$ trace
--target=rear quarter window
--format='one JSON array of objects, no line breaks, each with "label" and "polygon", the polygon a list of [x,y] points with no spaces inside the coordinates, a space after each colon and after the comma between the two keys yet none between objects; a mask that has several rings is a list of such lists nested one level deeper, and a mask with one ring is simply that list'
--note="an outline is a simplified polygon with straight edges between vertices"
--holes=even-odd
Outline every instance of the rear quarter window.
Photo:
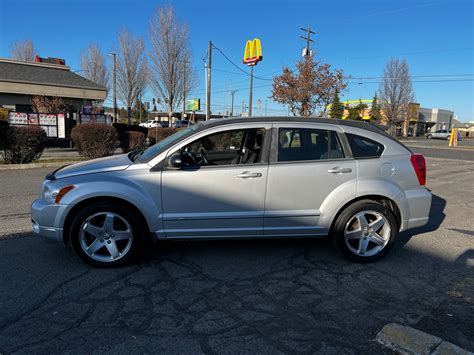
[{"label": "rear quarter window", "polygon": [[346,133],[347,138],[354,158],[376,158],[380,157],[384,150],[384,146],[381,144],[369,138],[354,134]]}]

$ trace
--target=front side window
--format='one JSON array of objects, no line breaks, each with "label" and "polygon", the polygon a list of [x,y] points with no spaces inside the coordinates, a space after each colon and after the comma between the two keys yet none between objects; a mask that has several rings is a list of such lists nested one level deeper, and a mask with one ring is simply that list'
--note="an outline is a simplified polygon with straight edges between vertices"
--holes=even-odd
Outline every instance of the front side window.
[{"label": "front side window", "polygon": [[375,158],[380,157],[384,149],[383,145],[371,139],[354,134],[346,133],[347,138],[354,158]]},{"label": "front side window", "polygon": [[318,129],[296,128],[279,128],[278,155],[278,162],[299,161],[326,160],[329,159],[339,159],[344,157],[344,155],[338,138],[336,132]]},{"label": "front side window", "polygon": [[224,165],[251,164],[259,163],[261,161],[262,149],[265,130],[257,128],[258,129],[245,129],[233,130],[215,133],[201,138],[187,145],[181,149],[181,154],[183,166],[188,167],[194,167]]}]

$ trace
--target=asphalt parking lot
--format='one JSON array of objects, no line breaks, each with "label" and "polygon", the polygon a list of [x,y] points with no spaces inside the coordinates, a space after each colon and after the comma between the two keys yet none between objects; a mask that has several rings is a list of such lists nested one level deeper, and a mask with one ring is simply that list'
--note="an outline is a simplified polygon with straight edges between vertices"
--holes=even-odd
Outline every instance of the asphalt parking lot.
[{"label": "asphalt parking lot", "polygon": [[80,261],[69,248],[44,243],[31,235],[27,208],[35,197],[40,183],[47,170],[1,171],[0,254],[0,353],[41,353],[48,352],[83,353],[128,353],[135,352],[174,353],[370,353],[391,352],[374,341],[377,332],[387,323],[405,324],[456,344],[469,351],[474,351],[474,218],[474,161],[428,158],[428,186],[434,194],[430,223],[426,226],[400,235],[390,255],[375,264],[353,264],[342,258],[333,248],[329,239],[157,243],[140,264],[115,270],[91,269]]}]

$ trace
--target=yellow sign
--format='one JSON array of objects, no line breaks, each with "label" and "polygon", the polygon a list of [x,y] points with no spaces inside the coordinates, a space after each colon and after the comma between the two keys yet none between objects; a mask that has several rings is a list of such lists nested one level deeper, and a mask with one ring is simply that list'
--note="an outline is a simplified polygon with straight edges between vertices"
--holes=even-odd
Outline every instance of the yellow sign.
[{"label": "yellow sign", "polygon": [[261,44],[260,40],[256,38],[253,41],[249,40],[246,43],[244,54],[243,63],[250,66],[253,66],[263,59]]}]

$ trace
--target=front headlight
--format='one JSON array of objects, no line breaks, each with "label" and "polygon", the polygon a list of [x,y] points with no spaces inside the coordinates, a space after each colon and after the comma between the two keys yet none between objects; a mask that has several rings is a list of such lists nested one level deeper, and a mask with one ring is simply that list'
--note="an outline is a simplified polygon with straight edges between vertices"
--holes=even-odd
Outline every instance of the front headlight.
[{"label": "front headlight", "polygon": [[61,199],[70,191],[76,187],[72,185],[59,186],[46,184],[44,187],[43,194],[42,198],[49,203],[53,204],[54,203],[60,203]]}]

